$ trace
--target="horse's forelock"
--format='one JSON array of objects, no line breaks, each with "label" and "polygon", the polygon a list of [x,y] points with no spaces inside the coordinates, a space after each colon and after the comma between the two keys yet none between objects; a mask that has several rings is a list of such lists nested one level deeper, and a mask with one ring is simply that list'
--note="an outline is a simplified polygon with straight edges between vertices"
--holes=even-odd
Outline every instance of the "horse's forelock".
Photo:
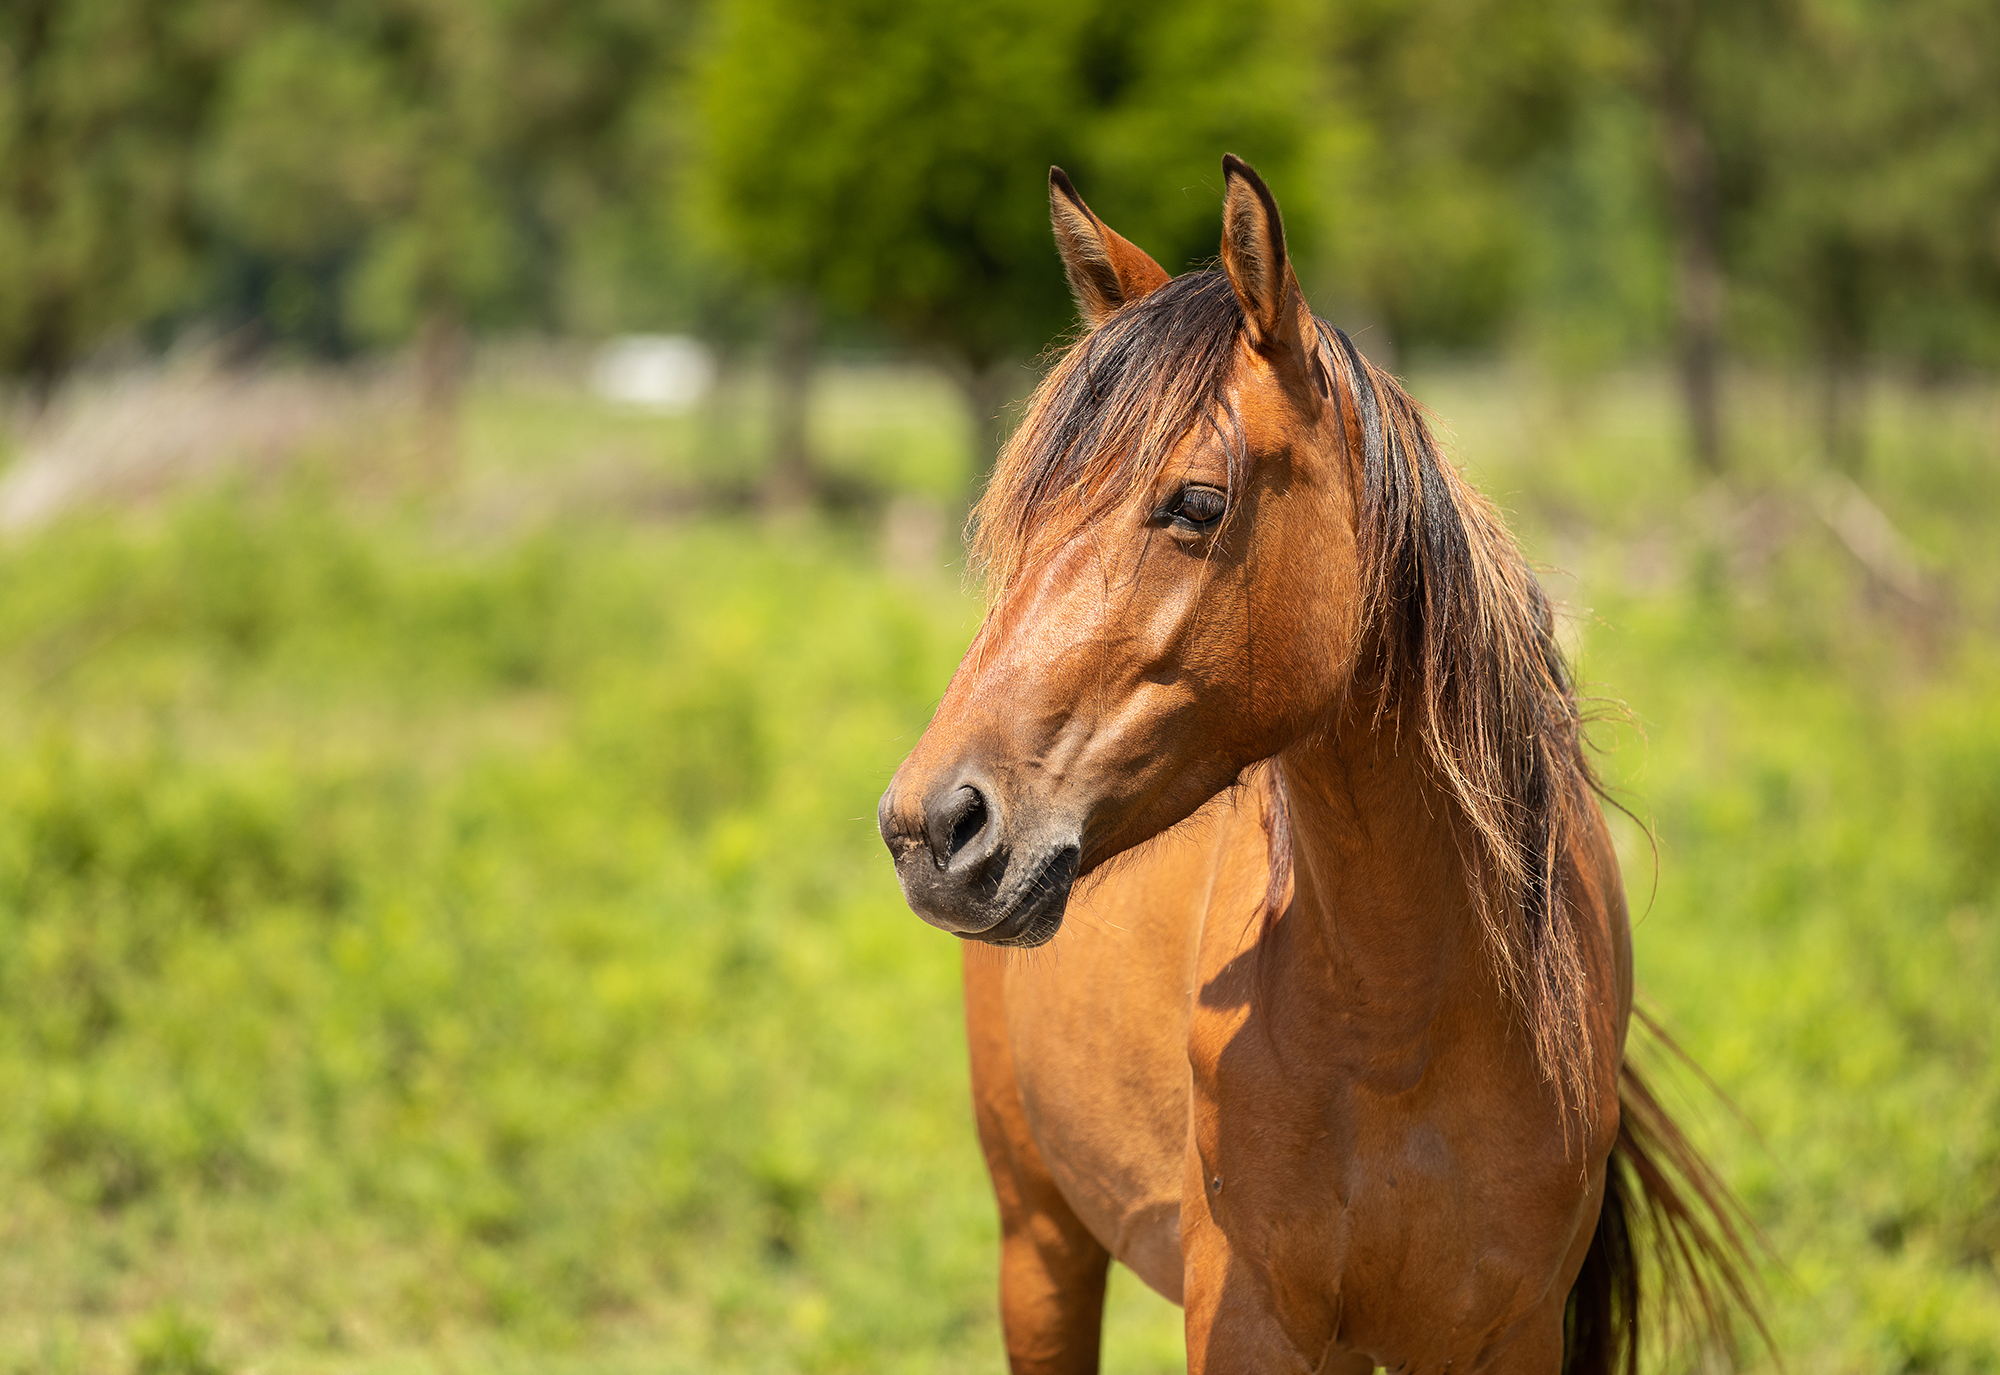
[{"label": "horse's forelock", "polygon": [[1244,326],[1241,308],[1227,278],[1217,270],[1186,273],[1114,314],[1075,343],[1056,363],[1029,403],[1026,416],[1003,450],[973,518],[975,564],[986,573],[990,598],[1001,596],[1033,553],[1054,548],[1139,486],[1151,483],[1183,437],[1202,422],[1218,426],[1230,454],[1232,485],[1240,475],[1240,440],[1224,393],[1237,358],[1236,342]]}]

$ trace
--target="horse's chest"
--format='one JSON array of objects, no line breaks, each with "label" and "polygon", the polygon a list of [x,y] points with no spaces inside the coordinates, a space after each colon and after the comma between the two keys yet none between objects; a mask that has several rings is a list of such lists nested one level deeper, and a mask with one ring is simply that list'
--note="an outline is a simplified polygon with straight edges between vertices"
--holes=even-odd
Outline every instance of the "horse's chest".
[{"label": "horse's chest", "polygon": [[1062,960],[1016,961],[1006,971],[1006,1019],[1017,1093],[1037,1152],[1078,1217],[1102,1243],[1158,1291],[1177,1299],[1181,1291],[1179,1215],[1187,1136],[1186,947],[1190,939],[1166,912],[1153,911],[1153,938],[1141,943],[1124,934],[1135,922],[1082,924],[1064,943]]},{"label": "horse's chest", "polygon": [[1534,1084],[1456,1084],[1446,1093],[1432,1083],[1451,1068],[1434,1065],[1414,1088],[1370,1081],[1335,1067],[1312,1078],[1289,1069],[1271,1039],[1237,1034],[1221,1056],[1194,1055],[1194,1142],[1199,1161],[1212,1255],[1189,1255],[1190,1265],[1244,1267],[1257,1274],[1273,1315],[1302,1353],[1336,1342],[1390,1364],[1435,1365],[1460,1350],[1477,1351],[1541,1304],[1564,1261],[1589,1192],[1580,1166],[1563,1149],[1559,1121],[1542,1108]]}]

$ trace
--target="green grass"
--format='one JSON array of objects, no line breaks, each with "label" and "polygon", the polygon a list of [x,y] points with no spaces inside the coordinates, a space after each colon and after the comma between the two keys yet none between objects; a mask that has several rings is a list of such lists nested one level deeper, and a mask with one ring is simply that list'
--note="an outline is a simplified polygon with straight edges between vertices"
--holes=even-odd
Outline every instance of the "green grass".
[{"label": "green grass", "polygon": [[[179,497],[148,509],[80,518],[0,548],[0,1232],[0,1372],[998,1371],[993,1218],[966,1103],[954,944],[909,917],[873,829],[874,798],[928,716],[977,615],[950,573],[888,572],[868,525],[681,518],[623,494],[756,472],[750,408],[682,420],[610,414],[568,395],[519,389],[476,395],[466,431],[467,488],[451,502],[402,506],[345,495],[336,477]],[[1745,384],[1740,478],[1704,492],[1679,467],[1665,393],[1643,376],[1574,391],[1484,370],[1414,379],[1569,601],[1585,679],[1629,704],[1639,728],[1606,729],[1606,773],[1660,838],[1657,892],[1645,838],[1622,825],[1644,994],[1741,1109],[1747,1128],[1684,1082],[1676,1096],[1773,1241],[1772,1323],[1794,1370],[2000,1370],[2000,927],[2000,554],[2000,426],[1991,397],[1890,393],[1865,487],[1927,559],[1936,594],[1921,608],[1876,585],[1815,514],[1805,412],[1775,380]],[[829,380],[817,418],[836,467],[949,504],[963,491],[966,430],[946,391],[903,375],[855,371]],[[1134,1375],[1178,1362],[1178,1313],[1118,1276],[1107,1366]]]}]

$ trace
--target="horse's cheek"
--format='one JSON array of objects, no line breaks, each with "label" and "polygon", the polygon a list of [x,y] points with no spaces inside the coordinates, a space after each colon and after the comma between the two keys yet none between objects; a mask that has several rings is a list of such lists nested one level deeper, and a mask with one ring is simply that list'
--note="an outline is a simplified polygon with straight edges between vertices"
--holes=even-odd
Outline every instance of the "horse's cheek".
[{"label": "horse's cheek", "polygon": [[1300,493],[1301,508],[1275,524],[1257,558],[1267,576],[1259,577],[1245,594],[1246,671],[1253,676],[1247,698],[1269,732],[1285,736],[1318,719],[1341,694],[1352,673],[1361,620],[1358,567],[1352,535],[1343,522],[1327,520],[1316,508],[1325,494]]}]

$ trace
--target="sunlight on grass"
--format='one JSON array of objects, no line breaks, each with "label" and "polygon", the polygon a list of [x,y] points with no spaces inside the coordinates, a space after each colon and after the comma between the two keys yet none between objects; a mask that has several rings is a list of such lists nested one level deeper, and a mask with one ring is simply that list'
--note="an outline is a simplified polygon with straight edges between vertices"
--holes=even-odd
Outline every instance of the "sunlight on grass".
[{"label": "sunlight on grass", "polygon": [[[350,495],[334,469],[77,517],[0,547],[0,1183],[0,1371],[922,1371],[998,1371],[994,1214],[969,1121],[954,945],[908,915],[874,831],[875,796],[926,720],[978,618],[950,569],[885,568],[876,508],[778,526],[629,501],[648,481],[709,483],[751,439],[698,454],[701,419],[625,415],[560,392],[475,395],[463,495],[431,503]],[[1935,595],[1917,605],[1881,585],[1827,523],[1790,451],[1796,415],[1775,383],[1745,384],[1760,456],[1729,489],[1699,487],[1677,466],[1660,380],[1637,375],[1576,396],[1514,374],[1461,372],[1414,379],[1572,607],[1584,682],[1629,704],[1633,724],[1601,728],[1607,780],[1657,831],[1660,858],[1621,822],[1643,995],[1743,1112],[1740,1123],[1685,1081],[1670,1089],[1774,1243],[1772,1322],[1795,1370],[2000,1369],[2000,1071],[2000,657],[1989,647],[2000,587],[1988,513],[2000,508],[2000,426],[1983,394],[1890,402],[1865,491],[1920,553]],[[968,426],[954,394],[934,377],[839,372],[817,420],[829,464],[944,504],[964,496]],[[1139,1375],[1181,1368],[1180,1312],[1119,1269],[1108,1306],[1106,1370]]]}]

